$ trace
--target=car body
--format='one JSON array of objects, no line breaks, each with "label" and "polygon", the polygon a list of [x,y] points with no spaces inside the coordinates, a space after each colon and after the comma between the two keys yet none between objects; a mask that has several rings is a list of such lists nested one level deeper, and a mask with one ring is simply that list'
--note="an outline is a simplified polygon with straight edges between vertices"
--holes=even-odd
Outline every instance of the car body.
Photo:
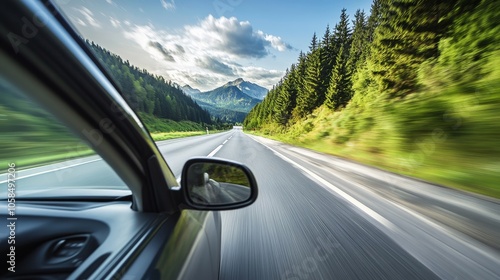
[{"label": "car body", "polygon": [[[120,94],[117,85],[50,1],[7,1],[0,10],[0,81],[9,89],[27,97],[51,113],[79,138],[83,140],[104,159],[129,189],[85,188],[51,188],[23,192],[22,188],[16,189],[16,165],[12,163],[8,190],[0,202],[0,217],[12,227],[0,232],[1,252],[12,270],[1,272],[0,277],[10,279],[201,279],[219,279],[221,237],[220,214],[216,210],[227,210],[248,206],[257,199],[257,186],[250,170],[241,164],[220,159],[200,158],[191,159],[184,167],[181,187],[145,127]],[[200,204],[192,199],[188,186],[190,165],[202,163],[217,165],[242,172],[248,181],[246,197],[226,202]]]}]

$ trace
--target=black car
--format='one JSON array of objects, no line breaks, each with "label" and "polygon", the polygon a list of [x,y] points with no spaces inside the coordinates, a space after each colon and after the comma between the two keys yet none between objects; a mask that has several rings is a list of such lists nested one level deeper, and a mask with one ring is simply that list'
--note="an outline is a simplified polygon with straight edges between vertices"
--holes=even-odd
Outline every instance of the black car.
[{"label": "black car", "polygon": [[[8,155],[3,154],[0,184],[2,194],[0,217],[8,225],[0,231],[0,247],[6,269],[1,272],[0,277],[6,279],[217,279],[219,275],[221,236],[219,210],[236,209],[250,205],[257,199],[257,185],[251,171],[239,163],[213,158],[194,158],[185,163],[180,185],[144,125],[123,98],[116,84],[98,62],[86,45],[49,1],[5,1],[0,10],[0,107],[3,143],[15,145],[15,141],[38,127],[50,127],[57,121],[63,125],[50,128],[69,139],[71,134],[59,129],[63,126],[90,146],[98,154],[71,158],[69,165],[61,159],[50,167],[41,166],[26,170]],[[71,170],[102,159],[101,165],[115,179],[111,184],[107,178],[92,178],[92,186],[64,186],[65,178],[72,177]],[[56,170],[54,180],[36,181],[32,175],[47,171],[47,167]],[[67,145],[55,138],[45,149]],[[30,137],[44,137],[42,132]],[[31,178],[30,186],[25,182]],[[220,176],[229,173],[233,176]]]}]

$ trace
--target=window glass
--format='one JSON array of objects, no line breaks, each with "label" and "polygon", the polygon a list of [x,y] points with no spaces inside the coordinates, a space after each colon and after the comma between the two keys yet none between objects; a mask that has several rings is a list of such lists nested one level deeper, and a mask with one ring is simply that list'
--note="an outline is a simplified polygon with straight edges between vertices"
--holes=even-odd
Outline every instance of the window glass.
[{"label": "window glass", "polygon": [[15,182],[16,191],[35,192],[43,190],[62,188],[74,188],[127,189],[125,184],[104,160],[100,157],[85,143],[75,136],[62,124],[49,113],[7,84],[4,80],[0,78],[0,193],[6,193],[10,182]]}]

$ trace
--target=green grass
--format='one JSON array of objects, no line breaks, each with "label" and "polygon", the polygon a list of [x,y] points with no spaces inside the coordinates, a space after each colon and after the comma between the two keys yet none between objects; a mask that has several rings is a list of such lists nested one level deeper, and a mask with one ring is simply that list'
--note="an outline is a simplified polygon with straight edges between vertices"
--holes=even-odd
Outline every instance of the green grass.
[{"label": "green grass", "polygon": [[[188,137],[201,135],[205,135],[206,131],[184,131],[180,132],[161,132],[151,133],[151,135],[154,141],[158,141],[167,140],[171,139]],[[216,133],[214,132],[209,132],[212,133]]]},{"label": "green grass", "polygon": [[[4,167],[4,170],[8,170],[8,163],[15,163],[18,170],[24,169],[56,162],[70,160],[95,154],[95,152],[84,144],[77,141],[78,140],[73,141],[66,139],[65,141],[45,142],[38,142],[18,141],[15,143],[11,143],[10,148],[4,145],[4,149],[0,149],[3,153],[2,159],[0,161],[0,166]],[[187,137],[206,134],[206,131],[183,131],[179,132],[162,132],[150,133],[154,141],[159,141],[171,139]],[[210,134],[219,132],[221,131],[210,131]],[[0,173],[2,173],[1,168]]]},{"label": "green grass", "polygon": [[201,131],[205,131],[207,127],[201,124],[189,121],[175,121],[167,119],[162,119],[146,114],[139,112],[139,116],[146,126],[151,133],[166,132],[182,132]]}]

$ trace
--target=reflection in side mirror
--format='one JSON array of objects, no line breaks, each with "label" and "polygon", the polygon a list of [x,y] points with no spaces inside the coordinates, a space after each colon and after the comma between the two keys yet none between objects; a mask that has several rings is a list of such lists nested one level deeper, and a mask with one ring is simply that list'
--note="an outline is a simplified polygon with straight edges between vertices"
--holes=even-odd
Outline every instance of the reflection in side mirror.
[{"label": "reflection in side mirror", "polygon": [[246,206],[254,202],[257,196],[257,188],[254,177],[250,170],[241,164],[224,160],[212,158],[196,158],[188,161],[184,167],[182,177],[182,188],[189,205],[194,209],[221,210],[234,209]]}]

